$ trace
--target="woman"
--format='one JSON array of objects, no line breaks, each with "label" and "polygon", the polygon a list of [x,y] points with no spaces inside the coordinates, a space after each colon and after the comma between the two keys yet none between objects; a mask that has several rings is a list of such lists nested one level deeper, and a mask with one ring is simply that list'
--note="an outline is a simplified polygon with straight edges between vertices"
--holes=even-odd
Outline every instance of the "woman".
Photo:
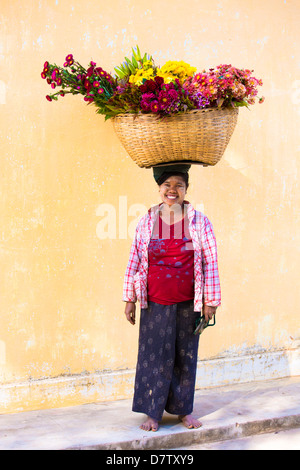
[{"label": "woman", "polygon": [[216,242],[211,223],[201,212],[196,211],[185,199],[188,183],[188,171],[191,165],[175,165],[154,168],[154,177],[158,185],[162,203],[150,209],[137,225],[135,238],[131,247],[129,261],[126,271],[124,283],[123,299],[126,303],[125,314],[128,321],[135,325],[136,300],[140,300],[141,310],[138,361],[136,371],[133,411],[145,413],[147,418],[140,428],[147,431],[156,431],[164,411],[177,415],[187,428],[198,428],[202,424],[192,415],[194,396],[199,335],[194,335],[195,323],[201,311],[207,321],[212,318],[220,304],[220,287],[218,271]]}]

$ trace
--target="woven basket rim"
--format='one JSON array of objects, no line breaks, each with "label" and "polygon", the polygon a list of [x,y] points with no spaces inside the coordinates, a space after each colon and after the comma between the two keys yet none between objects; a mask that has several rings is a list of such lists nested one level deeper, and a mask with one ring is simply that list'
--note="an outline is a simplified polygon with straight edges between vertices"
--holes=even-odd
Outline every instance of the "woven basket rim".
[{"label": "woven basket rim", "polygon": [[224,112],[233,111],[238,112],[240,108],[236,107],[210,107],[208,108],[196,109],[188,110],[184,112],[175,113],[169,116],[165,116],[161,117],[161,116],[155,113],[147,113],[139,112],[137,113],[133,112],[131,113],[129,112],[117,114],[110,119],[116,119],[124,117],[130,117],[137,118],[141,117],[146,118],[156,118],[157,120],[170,119],[191,114],[203,113],[210,112]]}]

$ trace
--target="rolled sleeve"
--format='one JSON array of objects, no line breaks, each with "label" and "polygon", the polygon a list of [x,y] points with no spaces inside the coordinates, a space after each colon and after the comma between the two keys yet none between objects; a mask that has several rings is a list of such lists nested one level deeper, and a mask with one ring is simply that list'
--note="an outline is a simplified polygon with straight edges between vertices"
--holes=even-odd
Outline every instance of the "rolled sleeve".
[{"label": "rolled sleeve", "polygon": [[205,218],[204,225],[204,229],[202,232],[202,257],[204,281],[203,298],[205,305],[217,307],[221,304],[221,291],[218,267],[218,263],[217,244],[212,225],[206,216]]}]

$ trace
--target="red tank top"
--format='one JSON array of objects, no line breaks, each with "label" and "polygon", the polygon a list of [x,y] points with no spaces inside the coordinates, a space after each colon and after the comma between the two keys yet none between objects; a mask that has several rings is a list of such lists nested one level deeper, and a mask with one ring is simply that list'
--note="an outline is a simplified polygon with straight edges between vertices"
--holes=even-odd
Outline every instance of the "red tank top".
[{"label": "red tank top", "polygon": [[148,300],[165,305],[171,305],[180,302],[194,299],[194,254],[192,242],[188,229],[188,221],[186,217],[180,221],[171,225],[166,224],[159,216],[155,225],[151,239],[148,248]]}]

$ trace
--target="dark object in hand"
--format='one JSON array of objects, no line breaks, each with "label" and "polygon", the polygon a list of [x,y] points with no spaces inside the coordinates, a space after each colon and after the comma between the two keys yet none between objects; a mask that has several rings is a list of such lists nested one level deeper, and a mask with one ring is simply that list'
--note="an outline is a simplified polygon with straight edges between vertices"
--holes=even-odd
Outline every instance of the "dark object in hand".
[{"label": "dark object in hand", "polygon": [[204,315],[203,315],[198,319],[196,321],[196,327],[194,331],[194,335],[198,335],[197,334],[201,335],[201,334],[204,330],[206,328],[209,326],[214,326],[216,322],[215,317],[215,315],[213,315],[212,323],[211,324],[209,319],[208,323],[205,319]]}]

